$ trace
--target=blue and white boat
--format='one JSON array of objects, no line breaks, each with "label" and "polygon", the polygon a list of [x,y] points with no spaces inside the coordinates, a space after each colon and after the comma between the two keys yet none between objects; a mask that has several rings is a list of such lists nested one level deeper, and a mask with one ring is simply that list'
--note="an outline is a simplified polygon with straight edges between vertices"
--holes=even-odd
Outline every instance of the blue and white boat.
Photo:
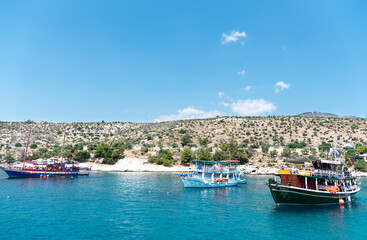
[{"label": "blue and white boat", "polygon": [[233,173],[233,179],[237,180],[238,184],[246,184],[247,182],[247,180],[245,178],[245,171],[240,170],[240,165],[239,167],[240,161],[236,160],[223,160],[224,162],[228,162],[229,165],[228,166],[231,177]]},{"label": "blue and white boat", "polygon": [[181,177],[184,187],[191,188],[227,187],[236,186],[242,183],[246,183],[246,181],[243,177],[243,172],[238,168],[240,167],[232,164],[238,162],[224,161],[212,161],[198,160],[194,160],[190,169],[188,173],[177,174]]}]

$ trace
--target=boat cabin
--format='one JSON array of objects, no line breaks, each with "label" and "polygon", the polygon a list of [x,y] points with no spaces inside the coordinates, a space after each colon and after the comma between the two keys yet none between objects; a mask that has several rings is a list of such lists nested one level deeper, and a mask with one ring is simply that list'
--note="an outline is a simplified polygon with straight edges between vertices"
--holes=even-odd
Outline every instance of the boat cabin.
[{"label": "boat cabin", "polygon": [[[313,169],[293,169],[279,170],[277,175],[280,176],[281,184],[283,185],[309,189],[314,190],[325,190],[329,186],[337,184],[339,186],[342,182],[344,188],[345,186],[344,180],[350,181],[356,176],[352,176],[352,174],[347,168],[342,165],[340,161],[328,160],[312,160]],[[353,185],[350,182],[349,185]]]},{"label": "boat cabin", "polygon": [[218,161],[198,160],[194,160],[193,159],[191,168],[195,171],[199,172],[212,173],[228,173],[229,171],[229,163],[226,161]]},{"label": "boat cabin", "polygon": [[341,171],[342,169],[342,165],[340,161],[336,161],[329,159],[325,160],[316,160],[312,161],[312,166],[313,164],[314,169],[324,170],[333,171]]}]

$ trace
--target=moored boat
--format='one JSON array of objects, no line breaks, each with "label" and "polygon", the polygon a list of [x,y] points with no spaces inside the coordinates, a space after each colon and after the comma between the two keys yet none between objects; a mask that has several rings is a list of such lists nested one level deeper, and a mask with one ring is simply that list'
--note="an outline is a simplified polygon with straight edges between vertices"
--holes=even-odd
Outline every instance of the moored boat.
[{"label": "moored boat", "polygon": [[[342,165],[340,161],[328,159],[329,160],[313,160],[312,162],[313,168],[303,170],[291,169],[283,169],[278,172],[274,178],[269,179],[268,184],[273,198],[276,204],[328,204],[350,202],[360,190],[355,174]],[[277,177],[281,178],[279,183]]]},{"label": "moored boat", "polygon": [[246,184],[247,182],[247,180],[245,178],[245,171],[241,170],[240,167],[240,161],[238,160],[223,160],[223,161],[228,163],[228,167],[230,174],[233,179],[237,181],[238,184]]},{"label": "moored boat", "polygon": [[39,178],[60,177],[68,177],[84,175],[88,175],[88,173],[81,173],[77,162],[73,160],[63,160],[63,161],[56,159],[51,159],[47,160],[26,161],[25,164],[20,164],[1,166],[0,167],[8,176],[8,178]]},{"label": "moored boat", "polygon": [[65,134],[64,137],[61,160],[57,159],[53,159],[43,160],[41,159],[33,161],[26,161],[28,153],[29,138],[30,136],[31,130],[29,130],[27,145],[25,150],[23,163],[11,165],[0,166],[0,169],[4,171],[7,174],[8,178],[38,178],[61,177],[71,177],[83,175],[90,175],[87,173],[83,173],[79,172],[79,163],[73,160],[69,159],[64,160],[63,156],[64,150],[65,138]]},{"label": "moored boat", "polygon": [[188,173],[177,174],[180,176],[185,188],[194,188],[225,187],[235,186],[242,183],[242,184],[247,182],[243,177],[243,172],[238,168],[240,167],[233,164],[238,162],[224,161],[214,161],[194,160],[190,169]]}]

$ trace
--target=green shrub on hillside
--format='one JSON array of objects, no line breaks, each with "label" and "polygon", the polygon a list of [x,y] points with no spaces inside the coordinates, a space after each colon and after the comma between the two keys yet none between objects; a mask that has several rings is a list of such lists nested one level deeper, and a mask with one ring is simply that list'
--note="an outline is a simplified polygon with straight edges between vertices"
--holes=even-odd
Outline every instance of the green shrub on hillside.
[{"label": "green shrub on hillside", "polygon": [[296,141],[295,142],[289,143],[287,146],[292,149],[297,148],[303,148],[308,145],[303,141],[300,142]]},{"label": "green shrub on hillside", "polygon": [[77,150],[73,155],[74,158],[78,161],[84,161],[89,159],[90,157],[90,153],[87,151],[81,150]]},{"label": "green shrub on hillside", "polygon": [[32,143],[30,146],[30,148],[35,149],[38,147],[36,143]]},{"label": "green shrub on hillside", "polygon": [[148,162],[153,163],[157,163],[155,164],[162,165],[162,164],[165,166],[171,166],[173,162],[173,156],[171,152],[169,150],[165,149],[161,149],[158,153],[158,155],[156,156],[149,154],[148,158]]},{"label": "green shrub on hillside", "polygon": [[13,155],[10,151],[7,151],[5,155],[4,159],[8,164],[13,162],[15,159]]}]

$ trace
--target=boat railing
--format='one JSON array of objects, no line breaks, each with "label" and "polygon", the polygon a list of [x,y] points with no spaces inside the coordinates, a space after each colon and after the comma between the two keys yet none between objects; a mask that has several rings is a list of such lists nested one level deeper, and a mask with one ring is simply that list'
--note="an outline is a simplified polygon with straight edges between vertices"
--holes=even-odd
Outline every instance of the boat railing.
[{"label": "boat railing", "polygon": [[349,171],[337,172],[339,171],[323,170],[317,169],[313,171],[311,171],[311,176],[319,177],[332,178],[337,178],[341,179],[346,178],[351,178],[355,177],[353,172]]},{"label": "boat railing", "polygon": [[191,171],[199,173],[205,172],[208,173],[216,173],[221,174],[219,173],[228,174],[229,172],[233,172],[233,170],[232,170],[227,167],[216,167],[208,166],[204,166],[200,168],[195,168],[191,169]]}]

